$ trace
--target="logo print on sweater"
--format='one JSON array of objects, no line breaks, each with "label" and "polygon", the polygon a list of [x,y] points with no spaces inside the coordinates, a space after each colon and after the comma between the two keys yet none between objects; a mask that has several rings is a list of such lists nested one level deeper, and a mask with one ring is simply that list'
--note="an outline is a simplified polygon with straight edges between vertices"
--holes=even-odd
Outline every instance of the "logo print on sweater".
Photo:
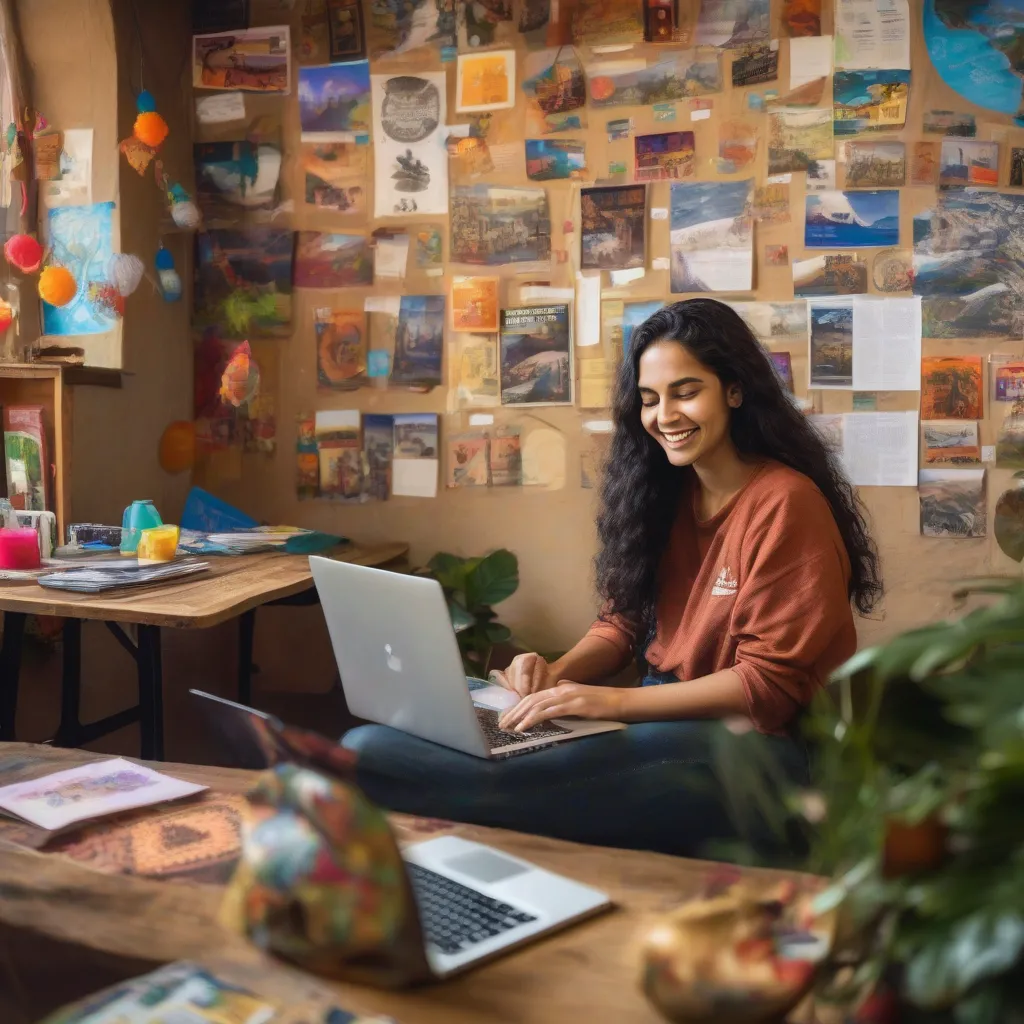
[{"label": "logo print on sweater", "polygon": [[735,596],[738,589],[738,582],[730,568],[727,566],[721,569],[712,588],[712,596]]}]

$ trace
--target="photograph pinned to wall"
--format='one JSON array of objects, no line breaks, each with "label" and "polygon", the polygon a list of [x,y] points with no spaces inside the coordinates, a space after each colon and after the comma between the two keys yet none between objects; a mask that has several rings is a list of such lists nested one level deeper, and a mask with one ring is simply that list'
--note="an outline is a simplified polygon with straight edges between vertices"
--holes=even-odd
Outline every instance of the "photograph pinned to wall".
[{"label": "photograph pinned to wall", "polygon": [[491,438],[490,447],[490,464],[491,486],[521,486],[523,481],[522,464],[521,435],[518,427],[500,427]]},{"label": "photograph pinned to wall", "polygon": [[732,85],[736,88],[778,80],[778,70],[779,50],[777,40],[766,43],[754,43],[740,46],[733,55],[731,70]]},{"label": "photograph pinned to wall", "polygon": [[76,289],[74,297],[66,305],[58,307],[42,302],[42,334],[55,336],[92,335],[106,333],[114,328],[120,317],[124,301],[107,279],[106,266],[113,253],[113,232],[114,202],[106,202],[81,206],[69,206],[49,209],[47,219],[47,242],[54,263],[66,268],[74,278]]},{"label": "photograph pinned to wall", "polygon": [[526,98],[526,135],[537,136],[587,128],[585,108],[587,93],[583,67],[572,48],[550,49],[528,54],[525,60],[521,89]]},{"label": "photograph pinned to wall", "polygon": [[984,418],[984,403],[983,356],[940,357],[927,356],[922,358],[921,415],[922,420],[945,420],[954,419],[978,421]]},{"label": "photograph pinned to wall", "polygon": [[769,358],[776,373],[786,389],[792,394],[794,391],[794,383],[791,353],[787,351],[774,351],[768,353]]},{"label": "photograph pinned to wall", "polygon": [[[551,0],[523,0],[520,11],[519,30],[523,35],[538,34],[544,34],[549,24],[551,15]],[[531,43],[538,40],[530,40]]]},{"label": "photograph pinned to wall", "polygon": [[295,261],[295,286],[309,288],[336,288],[373,285],[373,257],[367,238],[365,235],[303,231],[297,234]]},{"label": "photograph pinned to wall", "polygon": [[913,291],[913,254],[911,250],[893,248],[880,251],[875,255],[872,267],[872,279],[875,289],[881,293],[888,294]]},{"label": "photograph pinned to wall", "polygon": [[431,72],[418,75],[371,75],[375,160],[375,217],[444,214],[448,213],[448,164],[446,116],[446,76],[444,72]]},{"label": "photograph pinned to wall", "polygon": [[459,332],[496,333],[499,328],[499,294],[500,278],[494,277],[455,276],[452,280],[451,290],[452,302],[452,330]]},{"label": "photograph pinned to wall", "polygon": [[358,503],[362,499],[363,485],[361,431],[360,414],[358,410],[318,410],[315,415],[315,432],[319,461],[319,497]]},{"label": "photograph pinned to wall", "polygon": [[[512,42],[513,0],[478,0],[474,3],[464,4],[459,14],[459,50],[464,50],[492,46],[501,39]],[[448,3],[438,5],[439,9],[452,9]]]},{"label": "photograph pinned to wall", "polygon": [[787,35],[791,38],[796,38],[821,35],[821,14],[822,4],[821,0],[783,0],[781,21]]},{"label": "photograph pinned to wall", "polygon": [[1012,147],[1010,152],[1009,173],[1009,185],[1012,187],[1024,187],[1024,148]]},{"label": "photograph pinned to wall", "polygon": [[808,342],[809,325],[807,303],[799,301],[783,302],[754,302],[727,303],[739,315],[763,344],[767,346],[785,345],[791,349],[805,350]]},{"label": "photograph pinned to wall", "polygon": [[784,244],[778,244],[766,243],[764,248],[765,264],[771,267],[784,267],[789,266],[789,254],[788,245]]},{"label": "photograph pinned to wall", "polygon": [[809,362],[809,387],[827,389],[853,389],[853,302],[838,300],[834,302],[811,301],[809,307],[810,337]]},{"label": "photograph pinned to wall", "polygon": [[676,294],[687,292],[749,292],[753,286],[753,225],[748,212],[752,194],[752,180],[733,182],[672,183],[670,187],[671,291]]},{"label": "photograph pinned to wall", "polygon": [[487,487],[490,481],[489,462],[489,440],[487,434],[481,431],[476,431],[447,436],[447,473],[446,486],[450,489],[465,487]]},{"label": "photograph pinned to wall", "polygon": [[573,140],[549,139],[527,139],[525,143],[526,159],[526,176],[533,181],[561,180],[576,179],[585,176],[587,169],[585,143]]},{"label": "photograph pinned to wall", "polygon": [[662,180],[676,180],[693,176],[695,172],[694,159],[694,133],[690,131],[637,135],[634,140],[635,156],[634,179],[639,182]]},{"label": "photograph pinned to wall", "polygon": [[302,143],[300,149],[300,161],[304,177],[304,195],[307,205],[348,215],[365,216],[367,212],[367,197],[364,183],[367,147],[343,142],[325,142],[321,143]]},{"label": "photograph pinned to wall", "polygon": [[461,408],[492,407],[500,404],[497,334],[458,333],[453,339],[449,362],[450,378],[449,396],[452,401],[452,412]]},{"label": "photograph pinned to wall", "polygon": [[390,380],[394,383],[422,387],[432,387],[442,383],[442,356],[446,306],[445,297],[436,295],[422,296],[402,295],[401,299],[395,337],[395,343]]},{"label": "photograph pinned to wall", "polygon": [[1005,414],[1003,419],[997,430],[996,443],[996,464],[998,468],[1024,470],[1024,400],[1018,399],[1011,406],[1009,412]]},{"label": "photograph pinned to wall", "polygon": [[366,53],[365,27],[363,22],[360,0],[327,0],[327,13],[331,62],[352,61],[365,57]]},{"label": "photograph pinned to wall", "polygon": [[587,3],[569,2],[563,5],[572,9],[572,41],[577,44],[585,44],[592,47],[602,45],[632,45],[644,42],[644,9],[643,0],[588,0]]},{"label": "photograph pinned to wall", "polygon": [[943,139],[941,146],[939,169],[939,187],[944,188],[973,185],[984,186],[997,186],[999,169],[999,143],[968,139]]},{"label": "photograph pinned to wall", "polygon": [[454,186],[451,193],[450,262],[492,266],[508,264],[549,261],[551,254],[551,225],[546,191],[542,188],[507,188],[480,184],[471,186]]},{"label": "photograph pinned to wall", "polygon": [[899,192],[895,190],[850,192],[835,191],[805,196],[805,248],[896,247],[899,242]]},{"label": "photograph pinned to wall", "polygon": [[370,5],[370,22],[377,35],[374,55],[382,54],[395,55],[409,53],[422,47],[441,48],[457,45],[456,13],[450,5],[431,0],[378,0]]},{"label": "photograph pinned to wall", "polygon": [[457,113],[475,113],[514,108],[516,100],[516,50],[502,50],[457,55],[456,109]]},{"label": "photograph pinned to wall", "polygon": [[298,89],[301,132],[303,142],[353,141],[357,135],[367,135],[371,129],[371,89],[369,61],[359,61],[351,63],[300,68]]},{"label": "photograph pinned to wall", "polygon": [[834,131],[837,136],[858,134],[865,131],[888,130],[899,130],[905,125],[909,96],[910,70],[835,70],[833,77],[833,103]]},{"label": "photograph pinned to wall", "polygon": [[923,337],[964,338],[1001,337],[1020,339],[1024,333],[1024,257],[1020,252],[1017,233],[1008,227],[1024,221],[1024,195],[965,189],[941,193],[936,208],[915,215],[913,226],[914,250],[914,293],[922,296]]},{"label": "photograph pinned to wall", "polygon": [[920,527],[922,536],[965,538],[978,538],[987,536],[987,518],[984,469],[923,469],[919,471]]},{"label": "photograph pinned to wall", "polygon": [[940,144],[936,141],[917,141],[912,143],[909,180],[910,186],[935,186],[938,181],[940,150]]},{"label": "photograph pinned to wall", "polygon": [[866,261],[855,253],[828,253],[794,262],[792,266],[794,293],[797,297],[866,294],[868,290],[868,269]]},{"label": "photograph pinned to wall", "polygon": [[195,89],[235,90],[270,93],[286,93],[290,92],[291,58],[290,30],[287,25],[193,36],[192,59],[192,84]]},{"label": "photograph pinned to wall", "polygon": [[208,226],[226,220],[232,225],[251,213],[272,211],[278,206],[282,157],[280,149],[274,145],[240,141],[230,142],[198,143],[193,147],[196,182],[196,201]]},{"label": "photograph pinned to wall", "polygon": [[852,188],[890,188],[903,186],[906,181],[906,150],[903,142],[850,141],[845,143],[845,187]]},{"label": "photograph pinned to wall", "polygon": [[329,307],[316,310],[315,330],[317,345],[317,378],[319,387],[329,389],[353,389],[358,386],[359,379],[366,371],[367,333],[366,314],[361,310],[333,310]]},{"label": "photograph pinned to wall", "polygon": [[601,109],[619,106],[652,106],[659,103],[672,103],[696,96],[717,93],[722,90],[722,78],[718,54],[713,51],[693,50],[678,53],[674,57],[655,62],[647,63],[644,59],[608,61],[588,66],[587,76],[591,106]]},{"label": "photograph pinned to wall", "polygon": [[502,405],[571,405],[573,401],[572,345],[569,305],[558,305],[505,309],[501,311],[500,348],[500,384]]},{"label": "photograph pinned to wall", "polygon": [[753,221],[766,227],[791,223],[790,205],[790,184],[785,181],[755,187],[750,207],[750,213]]},{"label": "photograph pinned to wall", "polygon": [[812,161],[807,168],[805,179],[805,190],[809,193],[817,193],[836,190],[836,160],[824,160]]},{"label": "photograph pinned to wall", "polygon": [[712,46],[730,49],[753,43],[767,42],[769,38],[770,22],[770,0],[701,0],[696,32],[696,44],[703,46]]},{"label": "photograph pinned to wall", "polygon": [[1010,362],[995,366],[993,386],[993,399],[998,402],[1012,402],[1024,400],[1024,363],[1018,362]]},{"label": "photograph pinned to wall", "polygon": [[643,185],[600,188],[585,188],[581,190],[581,269],[626,269],[643,267],[645,262],[646,189]]},{"label": "photograph pinned to wall", "polygon": [[439,433],[438,418],[436,414],[415,413],[394,415],[394,454],[392,468],[392,493],[397,496],[434,498],[437,493],[439,466]]},{"label": "photograph pinned to wall", "polygon": [[768,141],[768,174],[773,175],[796,171],[805,171],[813,161],[832,159],[834,155],[834,145],[832,125],[832,111],[828,108],[807,110],[774,110],[769,112]]},{"label": "photograph pinned to wall", "polygon": [[628,352],[633,331],[657,311],[664,307],[665,303],[660,300],[624,302],[622,321],[622,336],[623,356]]},{"label": "photograph pinned to wall", "polygon": [[923,118],[922,129],[923,133],[965,138],[976,138],[976,120],[973,114],[943,110],[931,109],[926,111]]},{"label": "photograph pinned to wall", "polygon": [[364,464],[363,493],[364,500],[387,501],[391,495],[392,471],[395,429],[394,416],[387,414],[364,414],[362,418],[363,442],[362,448]]},{"label": "photograph pinned to wall", "polygon": [[719,136],[717,169],[719,174],[732,174],[742,172],[753,163],[757,153],[759,137],[757,126],[752,123],[741,119],[727,119],[719,123]]},{"label": "photograph pinned to wall", "polygon": [[921,422],[924,462],[929,465],[960,465],[979,464],[981,460],[981,451],[979,443],[978,426],[976,422],[959,422],[946,420],[930,421]]},{"label": "photograph pinned to wall", "polygon": [[415,264],[417,269],[426,271],[430,275],[439,271],[443,273],[443,233],[441,227],[434,225],[419,227],[415,232],[413,237]]},{"label": "photograph pinned to wall", "polygon": [[297,419],[296,462],[296,496],[299,501],[313,499],[319,497],[319,458],[316,437],[314,416],[302,414]]}]

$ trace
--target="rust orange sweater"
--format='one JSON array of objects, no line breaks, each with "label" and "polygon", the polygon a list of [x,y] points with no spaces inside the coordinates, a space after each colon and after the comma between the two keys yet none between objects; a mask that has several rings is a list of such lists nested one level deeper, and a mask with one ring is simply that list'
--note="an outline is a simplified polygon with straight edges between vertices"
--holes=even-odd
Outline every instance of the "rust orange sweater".
[{"label": "rust orange sweater", "polygon": [[[851,566],[828,502],[812,481],[796,471],[770,460],[759,468],[741,491],[714,518],[700,523],[694,515],[692,495],[685,494],[663,559],[657,609],[657,635],[645,653],[650,666],[686,681],[732,667],[742,680],[752,722],[761,732],[780,733],[839,665],[856,650],[856,635],[848,590]],[[634,652],[636,639],[619,621],[600,619],[589,632],[617,645],[625,658]]]}]

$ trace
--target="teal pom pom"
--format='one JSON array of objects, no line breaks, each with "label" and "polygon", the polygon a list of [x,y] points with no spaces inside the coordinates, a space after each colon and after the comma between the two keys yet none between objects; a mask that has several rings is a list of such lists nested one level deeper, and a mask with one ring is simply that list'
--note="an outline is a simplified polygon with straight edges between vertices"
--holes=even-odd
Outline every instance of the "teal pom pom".
[{"label": "teal pom pom", "polygon": [[137,97],[137,109],[138,113],[148,113],[157,111],[155,97],[147,90],[143,90]]}]

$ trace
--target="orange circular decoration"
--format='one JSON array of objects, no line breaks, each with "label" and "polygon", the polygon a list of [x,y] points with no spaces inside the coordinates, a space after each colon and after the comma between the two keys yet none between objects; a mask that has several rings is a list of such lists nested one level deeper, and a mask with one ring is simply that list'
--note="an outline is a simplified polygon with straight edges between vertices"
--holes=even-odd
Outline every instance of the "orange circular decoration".
[{"label": "orange circular decoration", "polygon": [[166,472],[174,474],[185,472],[193,468],[195,461],[195,429],[192,421],[174,421],[167,426],[160,440],[159,447],[159,464]]},{"label": "orange circular decoration", "polygon": [[170,133],[167,123],[161,115],[155,112],[145,112],[138,115],[134,125],[134,133],[136,138],[143,143],[153,149],[158,149]]},{"label": "orange circular decoration", "polygon": [[592,79],[590,83],[591,95],[594,100],[599,101],[603,101],[611,98],[615,91],[615,82],[613,78],[606,76],[599,76]]},{"label": "orange circular decoration", "polygon": [[11,237],[4,246],[4,254],[9,263],[24,273],[34,273],[39,270],[43,256],[43,248],[39,241],[30,235],[19,234]]},{"label": "orange circular decoration", "polygon": [[0,333],[4,332],[10,327],[13,322],[14,316],[14,311],[12,305],[6,301],[0,300]]},{"label": "orange circular decoration", "polygon": [[72,273],[63,266],[53,265],[45,268],[40,275],[38,286],[38,291],[41,298],[51,306],[60,307],[67,305],[75,297],[77,290],[77,284]]}]

